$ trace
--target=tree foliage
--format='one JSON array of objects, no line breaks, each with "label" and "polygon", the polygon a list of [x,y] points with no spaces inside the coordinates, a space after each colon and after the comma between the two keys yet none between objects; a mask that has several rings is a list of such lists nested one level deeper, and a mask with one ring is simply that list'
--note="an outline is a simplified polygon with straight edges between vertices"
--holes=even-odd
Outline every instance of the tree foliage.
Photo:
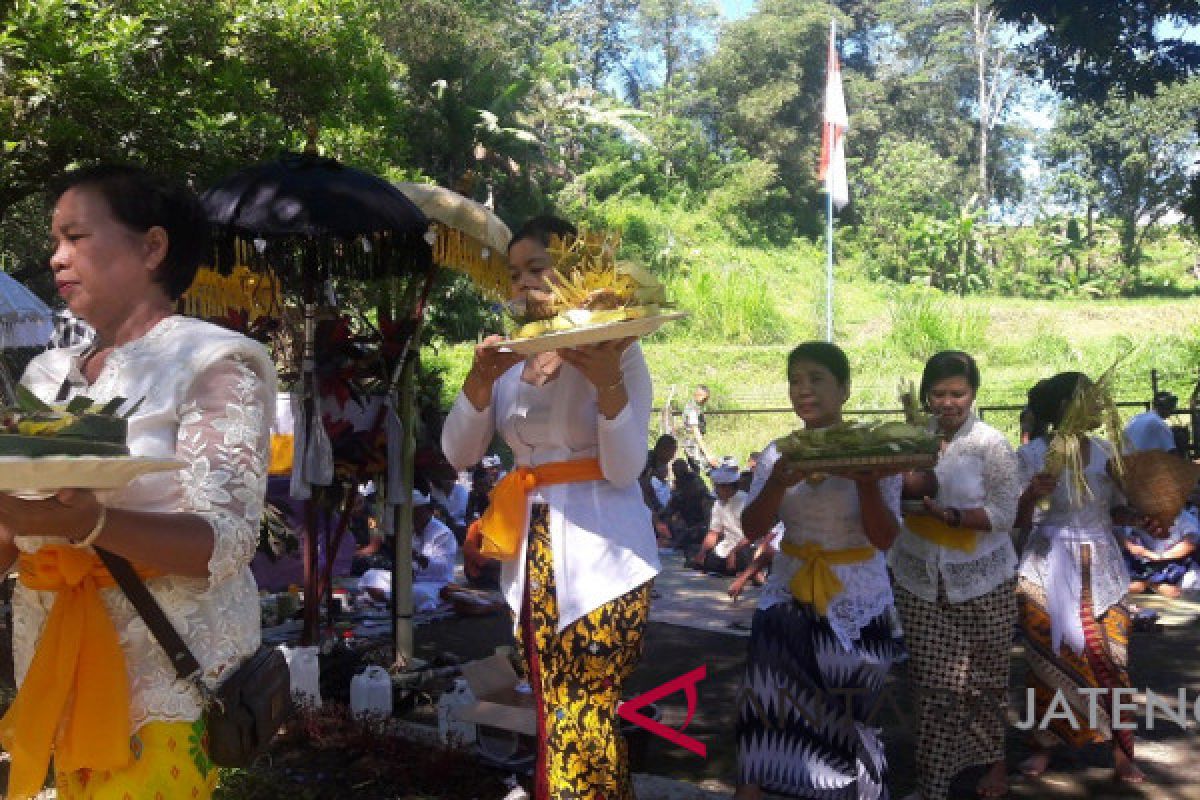
[{"label": "tree foliage", "polygon": [[1200,25],[1200,1],[1192,0],[993,0],[1000,17],[1036,33],[1030,47],[1048,80],[1067,95],[1081,100],[1102,101],[1113,88],[1130,95],[1153,95],[1159,86],[1184,80],[1200,70],[1200,45],[1178,34],[1184,27]]},{"label": "tree foliage", "polygon": [[1071,103],[1064,105],[1045,152],[1046,165],[1055,170],[1060,198],[1080,209],[1096,209],[1115,218],[1119,223],[1122,261],[1136,274],[1144,240],[1153,225],[1172,211],[1179,209],[1188,193],[1188,183],[1200,142],[1195,126],[1200,114],[1200,79],[1161,90],[1157,96],[1129,100],[1113,99],[1101,104]]}]

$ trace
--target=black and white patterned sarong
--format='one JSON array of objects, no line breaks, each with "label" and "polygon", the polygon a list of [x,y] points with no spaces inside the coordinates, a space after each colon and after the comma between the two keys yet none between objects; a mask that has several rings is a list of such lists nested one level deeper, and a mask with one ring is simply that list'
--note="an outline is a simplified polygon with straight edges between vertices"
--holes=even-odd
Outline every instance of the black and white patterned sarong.
[{"label": "black and white patterned sarong", "polygon": [[847,651],[826,620],[809,605],[786,601],[756,612],[753,619],[746,673],[737,704],[738,784],[755,784],[768,791],[815,800],[888,800],[886,756],[874,717],[880,709],[880,695],[889,669],[904,647],[894,636],[888,615],[881,615],[866,626]]}]

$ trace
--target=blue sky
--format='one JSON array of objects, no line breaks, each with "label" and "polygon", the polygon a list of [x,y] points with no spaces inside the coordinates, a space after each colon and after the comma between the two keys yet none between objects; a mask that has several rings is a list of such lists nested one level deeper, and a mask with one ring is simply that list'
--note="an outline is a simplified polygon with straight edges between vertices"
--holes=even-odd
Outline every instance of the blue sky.
[{"label": "blue sky", "polygon": [[748,15],[752,9],[754,4],[754,0],[719,0],[719,6],[723,17],[727,19],[737,19]]}]

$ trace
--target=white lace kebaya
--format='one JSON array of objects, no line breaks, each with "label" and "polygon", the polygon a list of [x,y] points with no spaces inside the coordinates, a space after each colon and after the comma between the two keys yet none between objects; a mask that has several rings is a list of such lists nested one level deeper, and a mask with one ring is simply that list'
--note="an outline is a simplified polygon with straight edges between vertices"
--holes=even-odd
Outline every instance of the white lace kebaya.
[{"label": "white lace kebaya", "polygon": [[1022,487],[1016,455],[1002,433],[981,421],[972,413],[949,441],[935,469],[939,483],[938,501],[941,505],[961,508],[983,508],[991,524],[991,531],[976,531],[976,548],[971,552],[939,546],[903,528],[888,557],[896,585],[930,603],[937,603],[940,577],[949,603],[959,603],[980,597],[994,590],[1015,575],[1017,563],[1011,532]]},{"label": "white lace kebaya", "polygon": [[[815,485],[802,481],[785,492],[777,514],[784,527],[783,540],[799,545],[812,541],[829,550],[873,546],[863,529],[856,484],[852,480],[840,477],[829,477]],[[883,552],[877,551],[869,560],[848,565],[831,566],[845,589],[831,600],[826,616],[839,641],[849,650],[853,641],[860,639],[862,628],[893,607],[893,595]],[[769,577],[760,597],[758,608],[764,610],[780,603],[794,601],[789,585],[801,563],[781,550],[775,555]],[[773,442],[759,457],[746,503],[751,504],[760,493],[780,456]],[[884,502],[899,523],[901,483],[900,476],[890,476],[879,482]]]},{"label": "white lace kebaya", "polygon": [[[1112,453],[1109,442],[1089,436],[1090,450],[1084,476],[1089,488],[1087,496],[1072,503],[1070,471],[1061,474],[1047,510],[1035,509],[1032,532],[1023,552],[1019,569],[1019,577],[1045,589],[1052,627],[1051,642],[1055,653],[1064,641],[1075,653],[1083,653],[1085,642],[1080,612],[1082,590],[1082,551],[1085,546],[1090,549],[1091,569],[1090,587],[1094,614],[1097,618],[1125,597],[1131,580],[1122,552],[1114,536],[1110,508],[1124,503],[1124,497],[1107,471],[1107,465]],[[1047,438],[1039,437],[1018,449],[1018,455],[1022,478],[1026,483],[1043,470],[1048,446]]]},{"label": "white lace kebaya", "polygon": [[[128,443],[133,456],[176,456],[189,463],[185,470],[141,476],[123,489],[100,495],[109,507],[158,512],[192,512],[208,520],[215,535],[207,578],[172,576],[151,578],[145,582],[199,661],[210,685],[256,650],[260,641],[259,602],[249,563],[256,549],[265,493],[269,429],[276,393],[275,369],[264,347],[246,337],[194,319],[174,315],[164,320],[139,339],[114,349],[93,385],[87,386],[78,368],[85,345],[45,352],[30,363],[21,382],[44,401],[55,402],[65,381],[70,385],[65,399],[83,394],[101,403],[116,397],[127,398],[127,408],[142,399],[142,405],[129,420]],[[124,653],[131,686],[131,718],[134,732],[148,722],[195,721],[203,712],[198,695],[188,683],[179,681],[165,654],[119,588],[101,589],[101,596],[113,620]],[[23,682],[55,595],[18,586],[14,595],[14,658],[17,682]],[[19,537],[17,547],[32,553],[44,544],[64,541],[55,537]]]}]

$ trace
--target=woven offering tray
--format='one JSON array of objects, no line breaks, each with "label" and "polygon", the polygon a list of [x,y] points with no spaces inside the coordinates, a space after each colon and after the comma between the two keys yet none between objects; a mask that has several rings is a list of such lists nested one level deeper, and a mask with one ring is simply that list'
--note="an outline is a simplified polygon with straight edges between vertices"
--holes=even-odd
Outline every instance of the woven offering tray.
[{"label": "woven offering tray", "polygon": [[673,312],[652,316],[595,325],[587,325],[526,338],[515,338],[493,343],[492,347],[500,348],[524,355],[530,355],[562,348],[569,348],[629,337],[640,337],[656,331],[666,322],[687,317],[686,312]]},{"label": "woven offering tray", "polygon": [[793,459],[788,463],[805,470],[814,471],[843,471],[885,469],[900,472],[933,467],[937,462],[937,455],[930,453],[904,453],[887,455],[842,456],[799,460]]},{"label": "woven offering tray", "polygon": [[130,456],[89,456],[53,455],[40,457],[0,456],[0,491],[28,494],[45,493],[67,488],[106,490],[121,488],[137,477],[154,472],[179,470],[187,464],[179,459]]}]

